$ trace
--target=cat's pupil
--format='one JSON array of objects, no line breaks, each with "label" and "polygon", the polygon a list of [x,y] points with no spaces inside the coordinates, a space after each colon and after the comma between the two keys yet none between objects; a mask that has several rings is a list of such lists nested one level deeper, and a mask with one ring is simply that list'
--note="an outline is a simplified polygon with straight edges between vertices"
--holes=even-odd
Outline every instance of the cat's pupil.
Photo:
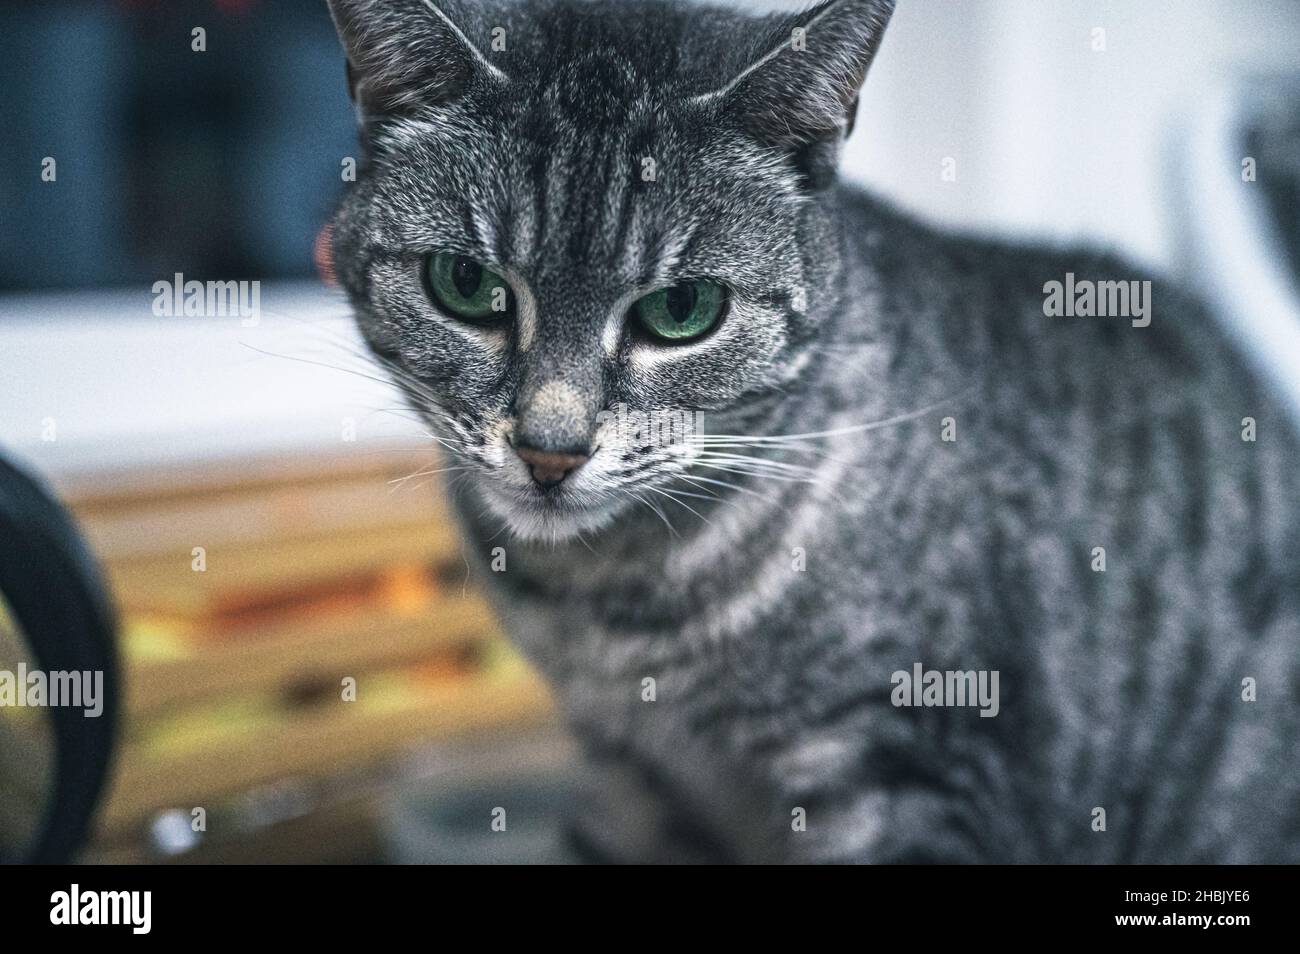
[{"label": "cat's pupil", "polygon": [[674,321],[680,324],[686,322],[694,309],[696,298],[696,290],[694,286],[688,284],[673,287],[667,291],[666,304],[668,312]]},{"label": "cat's pupil", "polygon": [[464,257],[457,257],[454,262],[451,275],[453,283],[458,293],[467,298],[473,297],[478,291],[482,282],[483,268],[472,260]]}]

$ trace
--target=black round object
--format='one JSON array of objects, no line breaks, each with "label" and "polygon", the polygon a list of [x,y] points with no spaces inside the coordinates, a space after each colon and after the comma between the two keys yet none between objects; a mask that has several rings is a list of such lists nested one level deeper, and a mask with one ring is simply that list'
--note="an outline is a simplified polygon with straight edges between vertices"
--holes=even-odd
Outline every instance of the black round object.
[{"label": "black round object", "polygon": [[103,671],[104,709],[98,717],[87,718],[79,707],[50,706],[55,748],[54,790],[47,798],[39,830],[25,857],[0,859],[7,862],[64,863],[72,860],[84,840],[107,774],[117,727],[119,684],[114,615],[96,565],[66,510],[36,481],[0,457],[0,591],[32,648],[35,664],[46,672]]}]

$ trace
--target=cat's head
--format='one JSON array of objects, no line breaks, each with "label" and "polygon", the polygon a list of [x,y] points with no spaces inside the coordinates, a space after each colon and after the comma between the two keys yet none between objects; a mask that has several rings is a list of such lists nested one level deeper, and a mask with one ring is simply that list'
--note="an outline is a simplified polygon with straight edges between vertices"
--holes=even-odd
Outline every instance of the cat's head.
[{"label": "cat's head", "polygon": [[334,222],[331,256],[372,349],[388,364],[483,504],[523,537],[558,540],[603,526],[623,510],[690,472],[700,443],[689,436],[703,414],[716,426],[762,430],[762,418],[805,368],[818,326],[838,307],[839,238],[830,194],[839,148],[852,126],[858,92],[892,9],[893,0],[834,0],[798,14],[761,17],[683,3],[552,0],[329,0],[344,46],[366,159]]}]

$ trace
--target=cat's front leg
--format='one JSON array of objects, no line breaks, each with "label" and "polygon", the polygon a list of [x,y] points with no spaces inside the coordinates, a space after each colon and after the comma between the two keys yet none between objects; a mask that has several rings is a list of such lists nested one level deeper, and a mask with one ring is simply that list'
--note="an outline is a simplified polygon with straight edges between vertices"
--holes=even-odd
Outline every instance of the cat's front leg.
[{"label": "cat's front leg", "polygon": [[966,821],[960,805],[948,794],[920,789],[901,790],[878,786],[831,796],[809,794],[790,806],[791,827],[789,861],[799,863],[909,864],[968,864],[990,860]]},{"label": "cat's front leg", "polygon": [[777,800],[759,766],[741,761],[705,733],[687,731],[664,711],[637,709],[638,718],[627,726],[627,732],[610,732],[607,726],[581,722],[574,726],[585,755],[567,829],[569,848],[581,860],[595,862],[699,863],[761,863],[787,860],[781,819],[772,813]]},{"label": "cat's front leg", "polygon": [[632,750],[614,750],[606,748],[590,752],[580,772],[576,795],[566,813],[564,834],[565,848],[571,859],[581,863],[608,864],[631,863],[729,863],[739,860],[727,841],[670,781],[663,771]]},{"label": "cat's front leg", "polygon": [[971,863],[999,860],[997,847],[1006,829],[1022,827],[996,813],[989,788],[945,745],[927,736],[909,715],[890,709],[873,708],[840,727],[789,732],[792,741],[766,758],[765,771],[786,831],[782,843],[786,860],[798,863]]}]

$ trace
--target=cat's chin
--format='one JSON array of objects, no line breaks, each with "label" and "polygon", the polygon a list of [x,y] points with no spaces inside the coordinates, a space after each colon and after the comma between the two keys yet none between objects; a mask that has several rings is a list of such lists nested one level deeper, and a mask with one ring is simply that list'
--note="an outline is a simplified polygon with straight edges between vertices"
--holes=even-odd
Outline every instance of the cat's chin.
[{"label": "cat's chin", "polygon": [[507,528],[516,538],[529,542],[555,545],[577,540],[585,535],[597,532],[609,526],[624,510],[626,506],[615,502],[604,502],[588,506],[541,497],[522,501],[507,498],[500,493],[488,492],[482,495],[490,512],[506,524]]}]

